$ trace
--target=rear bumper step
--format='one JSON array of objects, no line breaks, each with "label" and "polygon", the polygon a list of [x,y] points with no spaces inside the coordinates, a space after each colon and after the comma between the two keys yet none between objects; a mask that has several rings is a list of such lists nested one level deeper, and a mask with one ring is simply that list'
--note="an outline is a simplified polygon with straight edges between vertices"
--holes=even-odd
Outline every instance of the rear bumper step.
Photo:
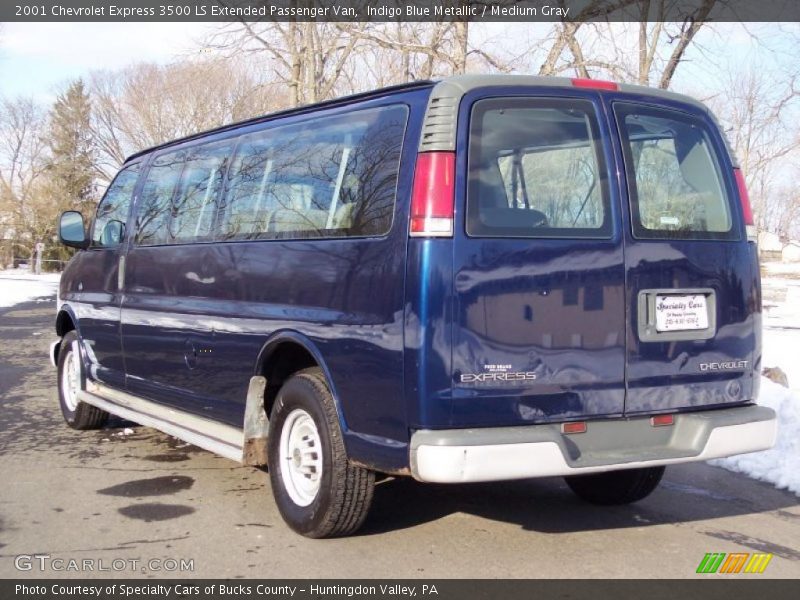
[{"label": "rear bumper step", "polygon": [[674,425],[669,427],[651,427],[650,417],[589,421],[586,433],[568,435],[561,433],[560,424],[478,429],[440,430],[419,430],[412,434],[410,456],[412,474],[416,480],[439,483],[457,483],[507,480],[551,476],[563,476],[700,461],[769,449],[775,444],[777,421],[774,411],[766,407],[751,405],[740,407],[674,415]]}]

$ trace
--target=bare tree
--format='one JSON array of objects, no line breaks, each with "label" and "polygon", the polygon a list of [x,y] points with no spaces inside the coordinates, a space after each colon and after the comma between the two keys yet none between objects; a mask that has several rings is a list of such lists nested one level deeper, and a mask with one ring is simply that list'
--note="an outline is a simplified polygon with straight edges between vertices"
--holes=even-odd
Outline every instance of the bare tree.
[{"label": "bare tree", "polygon": [[288,86],[290,105],[294,106],[330,98],[341,92],[344,70],[351,56],[357,51],[360,38],[356,33],[356,25],[347,23],[307,22],[293,20],[286,22],[252,22],[242,21],[225,26],[207,41],[207,46],[221,52],[226,56],[246,55],[264,57],[276,80]]},{"label": "bare tree", "polygon": [[173,139],[242,119],[260,115],[286,104],[279,86],[270,85],[252,74],[245,64],[220,60],[186,61],[170,65],[140,64],[118,71],[93,73],[89,81],[93,107],[93,128],[98,147],[101,169],[100,178],[107,181],[130,153]]},{"label": "bare tree", "polygon": [[3,100],[0,104],[0,229],[1,237],[11,241],[11,250],[14,255],[33,256],[36,241],[51,242],[54,233],[56,216],[63,210],[69,207],[69,200],[55,187],[50,184],[48,176],[47,131],[47,113],[30,98],[19,98],[12,100]]},{"label": "bare tree", "polygon": [[800,129],[792,116],[800,96],[799,75],[783,73],[781,77],[768,67],[755,65],[743,69],[739,64],[729,64],[719,84],[725,92],[707,100],[723,123],[733,150],[746,177],[758,229],[787,233],[792,221],[788,218],[797,211],[797,195],[790,192],[786,175],[788,161],[794,156],[796,166],[800,163],[797,148],[800,137]]},{"label": "bare tree", "polygon": [[13,100],[1,100],[0,105],[0,184],[5,192],[21,196],[43,172],[46,145],[43,133],[46,123],[46,113],[30,98],[21,97]]},{"label": "bare tree", "polygon": [[[663,90],[669,87],[676,72],[706,21],[719,0],[710,0],[678,6],[673,0],[620,0],[613,2],[598,0],[586,5],[576,19],[556,25],[550,37],[549,51],[539,70],[541,75],[552,75],[564,72],[573,72],[582,77],[607,77],[620,81],[649,85],[654,83]],[[603,14],[621,11],[636,11],[639,23],[588,21]],[[667,17],[674,19],[677,14],[681,20],[666,22]]]}]

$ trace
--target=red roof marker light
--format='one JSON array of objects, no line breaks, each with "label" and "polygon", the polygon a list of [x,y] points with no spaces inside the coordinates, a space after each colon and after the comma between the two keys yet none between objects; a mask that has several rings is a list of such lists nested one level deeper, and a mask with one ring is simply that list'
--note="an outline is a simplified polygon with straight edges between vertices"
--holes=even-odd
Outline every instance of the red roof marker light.
[{"label": "red roof marker light", "polygon": [[574,87],[604,90],[614,91],[618,91],[619,87],[617,83],[611,81],[590,79],[591,78],[574,78],[571,80]]}]

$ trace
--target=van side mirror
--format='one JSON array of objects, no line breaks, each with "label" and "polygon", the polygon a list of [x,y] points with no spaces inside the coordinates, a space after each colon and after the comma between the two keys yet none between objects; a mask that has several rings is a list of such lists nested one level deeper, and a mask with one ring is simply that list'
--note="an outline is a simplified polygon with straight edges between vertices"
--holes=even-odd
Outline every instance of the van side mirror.
[{"label": "van side mirror", "polygon": [[86,235],[85,226],[83,216],[80,212],[74,211],[67,211],[61,214],[59,222],[58,233],[59,239],[64,245],[80,249],[84,249],[88,247],[89,241]]},{"label": "van side mirror", "polygon": [[100,245],[105,248],[114,248],[120,245],[124,239],[125,229],[125,224],[118,220],[112,218],[103,228],[100,239]]}]

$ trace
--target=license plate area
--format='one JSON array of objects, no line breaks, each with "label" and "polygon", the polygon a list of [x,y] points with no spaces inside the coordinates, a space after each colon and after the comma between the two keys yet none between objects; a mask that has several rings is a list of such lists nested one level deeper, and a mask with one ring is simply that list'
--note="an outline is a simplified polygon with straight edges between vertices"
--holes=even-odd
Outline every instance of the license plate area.
[{"label": "license plate area", "polygon": [[638,333],[641,341],[670,341],[710,339],[714,336],[716,329],[716,296],[714,290],[705,288],[698,289],[663,289],[641,290],[638,295]]},{"label": "license plate area", "polygon": [[656,332],[675,331],[700,330],[708,328],[708,318],[706,297],[704,294],[678,295],[673,294],[665,295],[657,294],[655,304]]}]

